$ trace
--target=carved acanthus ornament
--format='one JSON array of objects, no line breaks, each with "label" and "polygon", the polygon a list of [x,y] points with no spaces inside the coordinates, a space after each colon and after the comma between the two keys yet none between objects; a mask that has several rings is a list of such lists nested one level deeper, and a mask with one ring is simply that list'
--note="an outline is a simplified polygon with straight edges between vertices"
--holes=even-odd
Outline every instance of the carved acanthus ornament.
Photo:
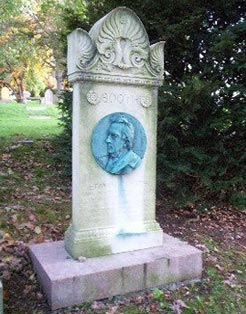
[{"label": "carved acanthus ornament", "polygon": [[149,42],[147,34],[141,22],[136,15],[127,9],[123,8],[119,8],[116,12],[112,11],[107,17],[100,22],[92,27],[90,34],[95,41],[102,62],[113,64],[114,66],[124,70],[126,69],[143,66],[148,57],[149,51]]},{"label": "carved acanthus ornament", "polygon": [[[143,82],[149,81],[148,85],[160,85],[163,79],[164,67],[163,47],[164,43],[162,42],[150,46],[148,37],[145,29],[142,23],[134,12],[126,8],[121,7],[114,10],[96,23],[88,33],[82,29],[78,29],[69,35],[68,60],[68,72],[70,81],[79,80],[79,77],[88,77],[89,74],[93,74],[99,81],[101,76],[103,81],[113,81],[121,83],[126,80],[122,78],[130,78],[131,81],[140,80]],[[110,76],[110,79],[105,78],[102,76]],[[87,75],[80,75],[83,73]]]}]

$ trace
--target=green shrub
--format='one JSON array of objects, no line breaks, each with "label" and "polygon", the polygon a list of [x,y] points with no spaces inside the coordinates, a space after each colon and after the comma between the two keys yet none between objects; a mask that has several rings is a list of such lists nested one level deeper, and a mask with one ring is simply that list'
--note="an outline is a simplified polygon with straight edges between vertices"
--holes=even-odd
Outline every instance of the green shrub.
[{"label": "green shrub", "polygon": [[[173,206],[182,206],[191,205],[202,209],[210,203],[229,202],[241,208],[245,199],[239,191],[244,191],[244,173],[246,161],[245,146],[245,130],[246,116],[244,74],[245,65],[244,42],[246,22],[243,18],[243,9],[237,0],[219,1],[192,1],[186,0],[177,2],[137,0],[133,2],[129,0],[120,1],[116,0],[109,1],[90,1],[87,6],[86,19],[74,18],[73,14],[67,17],[68,29],[76,28],[80,23],[87,29],[106,13],[119,5],[128,7],[134,10],[143,22],[152,43],[162,40],[166,40],[165,53],[165,81],[163,87],[159,90],[158,139],[157,173],[158,177],[158,192],[165,196],[166,204]],[[67,130],[67,136],[71,130],[70,107],[66,107],[65,102],[62,109],[65,114],[63,122]],[[71,153],[71,144],[68,140],[69,151]]]},{"label": "green shrub", "polygon": [[71,176],[71,171],[72,167],[71,163],[72,155],[72,91],[65,91],[60,97],[58,104],[58,109],[61,111],[60,124],[63,128],[63,132],[56,138],[56,143],[58,147],[57,151],[56,159],[62,166],[63,174],[67,176]]}]

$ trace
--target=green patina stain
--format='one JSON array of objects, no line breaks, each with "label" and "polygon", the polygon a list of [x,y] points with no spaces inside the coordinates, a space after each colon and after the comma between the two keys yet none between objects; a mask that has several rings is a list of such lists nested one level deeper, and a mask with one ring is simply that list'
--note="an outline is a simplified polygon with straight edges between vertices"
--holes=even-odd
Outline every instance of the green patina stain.
[{"label": "green patina stain", "polygon": [[96,257],[113,254],[112,253],[111,248],[109,245],[104,245],[98,241],[93,241],[85,243],[83,242],[72,243],[66,247],[67,250],[72,257],[76,259],[80,257],[81,256],[89,258],[92,257]]},{"label": "green patina stain", "polygon": [[79,255],[80,256],[93,257],[97,257],[106,255],[110,255],[112,253],[111,248],[109,245],[104,245],[100,242],[102,241],[95,241],[95,240],[88,243],[85,246],[83,245],[80,246],[83,247],[83,254]]},{"label": "green patina stain", "polygon": [[92,257],[96,257],[113,254],[110,245],[107,244],[104,238],[99,240],[97,239],[88,240],[86,241],[74,239],[73,234],[72,236],[71,232],[69,228],[65,234],[65,245],[66,249],[71,256],[76,259],[80,257],[81,256],[89,258]]}]

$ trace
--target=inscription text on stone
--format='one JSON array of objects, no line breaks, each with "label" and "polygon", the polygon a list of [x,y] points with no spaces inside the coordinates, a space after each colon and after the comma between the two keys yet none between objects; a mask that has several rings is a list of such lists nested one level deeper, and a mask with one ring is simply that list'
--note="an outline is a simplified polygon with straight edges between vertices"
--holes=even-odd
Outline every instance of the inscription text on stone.
[{"label": "inscription text on stone", "polygon": [[94,90],[90,90],[87,95],[87,99],[90,104],[95,105],[100,103],[101,102],[105,104],[108,103],[112,104],[115,103],[122,104],[126,103],[135,104],[140,104],[145,107],[149,107],[151,104],[151,95],[146,93],[147,94],[141,94],[137,95],[135,94],[115,93],[110,92],[112,93],[105,92],[101,93]]}]

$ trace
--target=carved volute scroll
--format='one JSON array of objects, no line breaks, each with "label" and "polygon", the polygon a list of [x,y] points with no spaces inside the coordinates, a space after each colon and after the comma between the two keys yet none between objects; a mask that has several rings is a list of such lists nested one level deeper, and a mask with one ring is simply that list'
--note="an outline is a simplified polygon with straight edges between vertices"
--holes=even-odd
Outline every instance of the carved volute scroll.
[{"label": "carved volute scroll", "polygon": [[164,72],[164,56],[163,52],[164,48],[164,42],[158,42],[150,47],[151,50],[150,55],[150,63],[151,67],[154,71],[155,72],[160,75],[163,76]]},{"label": "carved volute scroll", "polygon": [[96,47],[95,44],[87,32],[79,28],[74,31],[68,36],[68,74],[71,73],[81,70],[92,60],[95,55],[96,51]]},{"label": "carved volute scroll", "polygon": [[81,29],[77,29],[78,37],[78,44],[77,49],[78,47],[77,54],[77,58],[76,60],[78,68],[83,69],[83,67],[87,64],[92,60],[94,56],[96,51],[96,47],[95,44],[87,32]]},{"label": "carved volute scroll", "polygon": [[163,78],[164,69],[163,42],[157,43],[150,47],[148,36],[142,23],[136,14],[130,9],[123,7],[119,7],[112,11],[96,23],[91,29],[89,33],[79,28],[69,35],[68,40],[68,75],[70,82],[78,80],[114,81],[125,83],[127,82],[145,85],[161,85]]},{"label": "carved volute scroll", "polygon": [[98,24],[94,25],[89,33],[96,43],[98,51],[103,62],[108,63],[112,63],[113,65],[122,69],[126,69],[143,66],[149,55],[149,42],[147,34],[139,18],[128,9],[124,8],[119,8],[110,13],[102,20],[100,20]]}]

